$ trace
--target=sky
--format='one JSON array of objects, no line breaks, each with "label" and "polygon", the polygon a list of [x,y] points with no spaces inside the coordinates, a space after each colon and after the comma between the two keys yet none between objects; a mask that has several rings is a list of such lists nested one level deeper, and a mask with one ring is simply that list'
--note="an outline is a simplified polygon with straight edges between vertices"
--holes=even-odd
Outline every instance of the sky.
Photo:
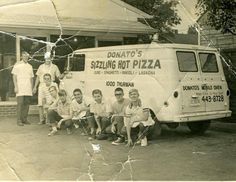
[{"label": "sky", "polygon": [[188,28],[189,26],[194,24],[198,18],[198,16],[196,14],[197,10],[196,12],[195,5],[197,4],[197,0],[179,0],[179,4],[177,6],[177,12],[181,19],[182,19],[181,24],[176,26],[175,28],[179,30],[177,31],[180,33],[187,33]]}]

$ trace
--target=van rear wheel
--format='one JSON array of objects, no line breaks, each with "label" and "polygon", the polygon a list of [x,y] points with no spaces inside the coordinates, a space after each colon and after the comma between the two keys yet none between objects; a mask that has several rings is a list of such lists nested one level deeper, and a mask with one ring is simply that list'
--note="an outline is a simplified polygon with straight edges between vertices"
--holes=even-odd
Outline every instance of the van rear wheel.
[{"label": "van rear wheel", "polygon": [[187,125],[191,132],[191,133],[196,134],[204,134],[205,132],[210,126],[211,121],[199,121],[195,122],[187,122]]}]

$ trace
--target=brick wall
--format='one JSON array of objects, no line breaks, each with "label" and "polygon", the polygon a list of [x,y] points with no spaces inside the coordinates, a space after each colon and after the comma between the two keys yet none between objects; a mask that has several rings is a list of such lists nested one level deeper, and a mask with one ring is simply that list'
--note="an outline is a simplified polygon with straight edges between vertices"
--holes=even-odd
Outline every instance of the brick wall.
[{"label": "brick wall", "polygon": [[2,117],[15,116],[16,114],[16,102],[0,102],[0,117]]},{"label": "brick wall", "polygon": [[[0,102],[0,117],[16,116],[16,101],[7,101],[5,102]],[[38,113],[38,109],[37,105],[30,105],[29,111],[29,115],[37,115]]]}]

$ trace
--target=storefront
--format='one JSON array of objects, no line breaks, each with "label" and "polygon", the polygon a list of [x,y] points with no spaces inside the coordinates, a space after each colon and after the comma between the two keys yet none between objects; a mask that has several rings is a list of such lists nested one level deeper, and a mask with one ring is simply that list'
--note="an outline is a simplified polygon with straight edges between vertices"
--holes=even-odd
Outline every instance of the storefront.
[{"label": "storefront", "polygon": [[53,50],[55,54],[53,62],[57,64],[61,72],[64,71],[65,60],[67,59],[67,55],[77,49],[103,46],[129,44],[137,43],[138,36],[143,34],[150,35],[156,31],[147,25],[140,23],[137,19],[144,18],[151,18],[147,14],[119,0],[86,0],[86,4],[83,0],[73,0],[69,1],[65,0],[58,1],[50,0],[40,0],[35,2],[21,3],[10,5],[0,4],[0,92],[0,102],[2,102],[14,100],[15,96],[14,91],[11,73],[11,69],[15,62],[20,60],[20,51],[28,51],[32,57],[30,63],[33,66],[35,73],[39,65],[43,63],[43,56],[46,50]]}]

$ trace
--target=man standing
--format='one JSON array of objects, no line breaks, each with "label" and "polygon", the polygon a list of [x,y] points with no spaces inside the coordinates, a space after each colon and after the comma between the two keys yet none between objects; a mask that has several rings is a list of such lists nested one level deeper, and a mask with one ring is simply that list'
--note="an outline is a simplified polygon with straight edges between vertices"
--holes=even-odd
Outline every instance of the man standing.
[{"label": "man standing", "polygon": [[[43,98],[42,93],[42,89],[44,81],[44,75],[47,73],[51,75],[51,78],[52,82],[55,82],[56,78],[58,78],[61,76],[60,72],[58,68],[55,64],[52,63],[51,58],[51,54],[50,52],[46,52],[44,56],[45,60],[45,63],[40,65],[36,73],[37,77],[36,78],[35,84],[33,90],[34,95],[37,91],[37,86],[38,88],[38,97],[39,115],[39,124],[43,124],[45,121],[43,113],[43,104],[42,102]],[[39,84],[39,88],[38,86]]]},{"label": "man standing", "polygon": [[17,100],[17,124],[18,126],[22,126],[25,124],[30,124],[27,120],[28,113],[29,109],[30,100],[32,95],[33,79],[34,75],[32,66],[28,63],[29,55],[27,52],[23,51],[22,54],[22,60],[14,65],[12,72],[13,76],[14,90],[16,94]]}]

